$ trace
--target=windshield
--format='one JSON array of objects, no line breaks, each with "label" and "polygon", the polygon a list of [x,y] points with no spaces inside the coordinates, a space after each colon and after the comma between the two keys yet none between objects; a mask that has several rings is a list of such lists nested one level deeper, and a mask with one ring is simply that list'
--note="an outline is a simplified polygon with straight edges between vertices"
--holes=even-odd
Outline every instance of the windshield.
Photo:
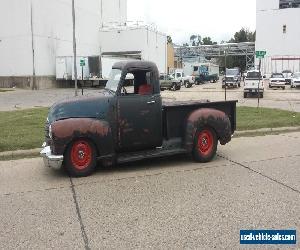
[{"label": "windshield", "polygon": [[285,77],[281,74],[273,74],[271,78],[283,78]]},{"label": "windshield", "polygon": [[121,76],[122,71],[119,69],[112,69],[111,73],[110,74],[109,79],[107,83],[105,88],[115,92],[117,91]]},{"label": "windshield", "polygon": [[260,72],[248,72],[246,78],[251,79],[260,79],[261,77],[261,76]]},{"label": "windshield", "polygon": [[238,75],[239,74],[239,70],[237,69],[226,69],[226,75]]}]

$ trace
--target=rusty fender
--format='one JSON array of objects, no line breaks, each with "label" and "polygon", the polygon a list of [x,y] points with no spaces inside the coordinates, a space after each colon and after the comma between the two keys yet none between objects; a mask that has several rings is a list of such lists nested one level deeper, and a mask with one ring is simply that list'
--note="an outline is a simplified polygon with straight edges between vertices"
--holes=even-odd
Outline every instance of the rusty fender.
[{"label": "rusty fender", "polygon": [[69,145],[69,143],[78,138],[86,138],[90,140],[94,143],[96,147],[98,152],[98,156],[103,156],[110,155],[114,153],[113,143],[113,139],[110,126],[106,121],[89,118],[69,118],[71,119],[60,120],[55,122],[51,124],[52,130],[52,149],[53,153],[59,155],[63,155],[67,146]]},{"label": "rusty fender", "polygon": [[210,127],[214,129],[221,144],[221,145],[225,145],[227,143],[231,140],[231,126],[230,121],[228,117],[224,112],[214,109],[207,108],[203,108],[192,112],[188,117],[186,126],[185,143],[187,150],[191,151],[193,148],[194,140],[197,129],[204,127]]}]

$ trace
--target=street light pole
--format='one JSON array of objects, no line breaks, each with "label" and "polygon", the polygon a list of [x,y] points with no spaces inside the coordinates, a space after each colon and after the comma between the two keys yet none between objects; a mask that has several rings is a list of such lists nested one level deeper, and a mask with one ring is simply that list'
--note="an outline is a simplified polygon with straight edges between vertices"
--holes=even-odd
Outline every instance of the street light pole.
[{"label": "street light pole", "polygon": [[72,0],[72,16],[73,32],[73,51],[74,65],[74,69],[75,85],[75,96],[78,96],[78,87],[77,76],[77,72],[76,55],[76,41],[75,24],[75,5],[74,0]]}]

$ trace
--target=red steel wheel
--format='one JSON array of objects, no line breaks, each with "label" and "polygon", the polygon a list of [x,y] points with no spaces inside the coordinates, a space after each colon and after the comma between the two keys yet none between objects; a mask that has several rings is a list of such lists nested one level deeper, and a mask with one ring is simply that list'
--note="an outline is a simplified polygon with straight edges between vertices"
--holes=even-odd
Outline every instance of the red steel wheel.
[{"label": "red steel wheel", "polygon": [[205,156],[209,155],[213,149],[213,135],[211,131],[206,129],[207,130],[202,130],[198,135],[198,149],[199,153]]},{"label": "red steel wheel", "polygon": [[88,167],[91,162],[92,156],[92,150],[90,144],[85,141],[77,141],[72,145],[71,154],[71,161],[74,167],[75,168],[79,170],[83,170]]},{"label": "red steel wheel", "polygon": [[67,148],[65,166],[71,176],[80,177],[87,176],[91,174],[93,172],[96,165],[96,152],[94,144],[87,140],[83,139],[80,139],[75,141]]},{"label": "red steel wheel", "polygon": [[206,127],[198,130],[195,137],[194,148],[193,153],[194,159],[198,162],[207,162],[211,161],[214,156],[215,156],[217,148],[217,142],[218,142],[216,134],[214,130],[210,128]]}]

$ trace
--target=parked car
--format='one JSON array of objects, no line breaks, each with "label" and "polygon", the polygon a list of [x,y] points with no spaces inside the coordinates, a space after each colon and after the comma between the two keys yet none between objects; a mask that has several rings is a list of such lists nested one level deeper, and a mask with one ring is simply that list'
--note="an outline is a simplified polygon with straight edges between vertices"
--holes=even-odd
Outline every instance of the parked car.
[{"label": "parked car", "polygon": [[270,80],[269,78],[269,88],[282,88],[284,91],[285,87],[285,79],[282,73],[274,73],[271,76]]},{"label": "parked car", "polygon": [[226,69],[226,74],[224,78],[223,79],[222,84],[222,88],[225,88],[225,86],[230,87],[236,87],[236,88],[241,86],[241,73],[239,68],[233,68],[231,69]]},{"label": "parked car", "polygon": [[160,81],[160,89],[163,90],[170,90],[174,91],[182,89],[181,88],[181,82],[178,80],[174,79],[174,77],[170,75],[164,74],[160,74],[159,83]]},{"label": "parked car", "polygon": [[259,95],[261,99],[264,95],[264,85],[263,80],[261,74],[258,70],[251,70],[247,72],[244,83],[244,98],[246,98],[250,95]]},{"label": "parked car", "polygon": [[[71,176],[80,177],[90,175],[94,170],[98,161],[107,164],[123,163],[145,159],[186,153],[191,154],[196,162],[209,162],[215,157],[218,144],[224,145],[229,142],[236,128],[236,101],[208,102],[210,101],[163,102],[160,94],[159,75],[157,67],[154,63],[145,61],[125,61],[115,63],[105,89],[98,93],[98,96],[77,97],[72,100],[61,101],[52,106],[47,117],[46,130],[46,141],[41,152],[45,166],[60,169],[64,167]],[[127,73],[134,74],[134,87],[131,93],[124,84],[124,77]]]},{"label": "parked car", "polygon": [[173,72],[172,77],[176,80],[177,80],[181,82],[181,85],[183,85],[187,88],[188,88],[192,87],[195,82],[195,77],[193,76],[185,76],[183,72],[179,71],[178,71],[174,73]]},{"label": "parked car", "polygon": [[292,71],[288,70],[284,70],[282,73],[285,79],[286,84],[291,84],[292,77],[293,75]]},{"label": "parked car", "polygon": [[300,72],[296,72],[295,74],[294,72],[291,83],[291,88],[293,88],[300,87]]}]

